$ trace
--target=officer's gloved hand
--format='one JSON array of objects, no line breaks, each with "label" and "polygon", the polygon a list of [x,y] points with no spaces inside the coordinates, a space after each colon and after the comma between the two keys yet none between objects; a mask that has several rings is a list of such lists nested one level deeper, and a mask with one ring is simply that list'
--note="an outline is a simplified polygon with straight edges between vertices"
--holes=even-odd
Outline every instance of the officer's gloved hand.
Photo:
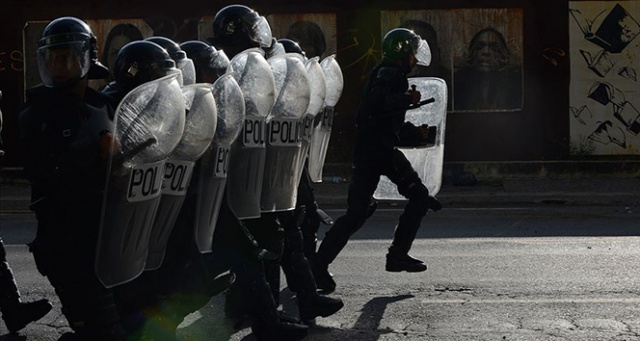
[{"label": "officer's gloved hand", "polygon": [[408,93],[411,97],[411,102],[414,106],[415,105],[419,104],[421,98],[421,94],[420,91],[416,90],[416,86],[415,85],[411,85],[412,89],[408,91]]},{"label": "officer's gloved hand", "polygon": [[103,160],[108,161],[110,157],[122,154],[122,148],[119,140],[109,131],[105,131],[100,135],[99,140],[100,153]]},{"label": "officer's gloved hand", "polygon": [[420,145],[425,146],[431,146],[435,145],[435,140],[436,136],[437,128],[436,126],[429,126],[426,124],[424,124],[419,127],[420,137],[420,141],[421,139]]}]

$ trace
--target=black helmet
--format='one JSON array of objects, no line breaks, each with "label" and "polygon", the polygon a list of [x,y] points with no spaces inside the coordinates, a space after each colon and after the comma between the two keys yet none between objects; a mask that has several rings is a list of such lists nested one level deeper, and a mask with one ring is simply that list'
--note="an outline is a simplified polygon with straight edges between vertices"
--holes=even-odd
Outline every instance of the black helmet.
[{"label": "black helmet", "polygon": [[403,62],[407,61],[410,54],[413,54],[416,58],[419,65],[429,66],[431,59],[431,55],[429,45],[421,37],[410,30],[405,28],[398,28],[390,30],[384,37],[382,43],[383,55],[383,59],[392,62],[402,61]]},{"label": "black helmet", "polygon": [[177,68],[182,72],[183,84],[187,85],[195,83],[195,68],[193,64],[193,61],[188,58],[186,53],[180,47],[176,42],[168,38],[160,36],[153,36],[145,39],[146,41],[150,41],[155,43],[159,45],[165,49],[168,53],[175,63]]},{"label": "black helmet", "polygon": [[[212,46],[204,42],[196,40],[192,40],[181,43],[180,47],[194,63],[196,71],[196,78],[197,82],[211,82],[226,73],[230,65],[230,61],[224,52],[220,50],[217,50]],[[204,73],[212,73],[210,79],[205,79]]]},{"label": "black helmet", "polygon": [[209,39],[214,46],[220,49],[224,49],[231,59],[236,54],[246,49],[253,47],[267,47],[271,46],[272,40],[271,30],[267,20],[249,7],[241,5],[229,5],[218,11],[214,18],[212,26],[213,32],[213,37]]},{"label": "black helmet", "polygon": [[[37,50],[39,71],[44,85],[50,87],[55,87],[72,85],[82,78],[96,79],[105,78],[109,73],[107,68],[98,61],[98,52],[96,38],[91,29],[86,23],[76,17],[60,17],[50,22],[45,28],[39,41]],[[58,67],[53,70],[54,62]]]},{"label": "black helmet", "polygon": [[127,44],[118,52],[115,63],[114,71],[115,81],[118,86],[124,90],[129,91],[138,86],[145,83],[179,71],[175,68],[175,64],[165,49],[155,43],[148,41],[134,41]]},{"label": "black helmet", "polygon": [[305,52],[302,49],[298,43],[290,39],[284,38],[280,38],[282,39],[278,39],[278,42],[284,46],[285,52],[290,53],[297,53],[306,56]]}]

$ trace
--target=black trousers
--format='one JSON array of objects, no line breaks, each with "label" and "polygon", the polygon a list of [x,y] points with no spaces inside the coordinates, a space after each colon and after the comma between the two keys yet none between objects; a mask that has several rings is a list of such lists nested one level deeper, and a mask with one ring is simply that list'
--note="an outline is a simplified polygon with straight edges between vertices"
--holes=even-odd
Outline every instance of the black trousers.
[{"label": "black trousers", "polygon": [[356,145],[356,160],[352,177],[348,192],[348,208],[346,214],[337,219],[335,223],[327,233],[318,250],[317,255],[318,260],[326,265],[332,263],[337,256],[346,245],[351,235],[361,228],[369,216],[370,205],[381,175],[385,175],[397,186],[399,193],[407,198],[408,202],[397,224],[390,252],[408,253],[419,228],[421,221],[428,209],[428,203],[429,193],[410,163],[401,151],[397,149],[383,151],[361,144],[359,149]]}]

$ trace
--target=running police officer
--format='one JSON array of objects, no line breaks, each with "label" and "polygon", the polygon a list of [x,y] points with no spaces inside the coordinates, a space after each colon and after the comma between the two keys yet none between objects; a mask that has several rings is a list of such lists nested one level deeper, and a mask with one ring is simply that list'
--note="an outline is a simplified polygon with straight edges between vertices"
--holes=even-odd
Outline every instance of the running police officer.
[{"label": "running police officer", "polygon": [[386,270],[394,272],[402,271],[413,272],[425,271],[427,267],[423,262],[412,257],[408,254],[423,217],[429,209],[436,211],[441,208],[440,203],[432,197],[402,152],[394,146],[407,143],[403,140],[419,141],[427,138],[428,127],[417,127],[405,121],[406,111],[411,104],[418,104],[421,96],[420,92],[409,89],[407,74],[417,65],[428,65],[431,59],[428,44],[412,31],[402,28],[390,30],[383,38],[383,60],[371,71],[365,84],[361,102],[356,119],[356,138],[354,150],[354,169],[348,193],[348,208],[346,214],[338,219],[326,235],[319,247],[314,265],[314,274],[319,285],[330,291],[335,289],[335,283],[328,271],[328,267],[346,245],[351,235],[357,231],[371,214],[370,204],[381,175],[385,175],[398,187],[398,191],[409,200],[397,224],[393,240],[386,257]]}]

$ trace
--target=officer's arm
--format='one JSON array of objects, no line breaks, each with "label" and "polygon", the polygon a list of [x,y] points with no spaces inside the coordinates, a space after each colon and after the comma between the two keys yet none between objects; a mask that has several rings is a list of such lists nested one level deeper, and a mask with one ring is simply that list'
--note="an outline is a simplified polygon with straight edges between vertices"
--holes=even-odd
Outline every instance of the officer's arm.
[{"label": "officer's arm", "polygon": [[403,111],[407,109],[412,102],[412,97],[407,92],[407,83],[406,78],[402,77],[395,69],[384,67],[378,71],[371,88],[369,95],[371,100],[375,103],[375,107],[380,109],[383,112],[387,112],[401,110]]}]

